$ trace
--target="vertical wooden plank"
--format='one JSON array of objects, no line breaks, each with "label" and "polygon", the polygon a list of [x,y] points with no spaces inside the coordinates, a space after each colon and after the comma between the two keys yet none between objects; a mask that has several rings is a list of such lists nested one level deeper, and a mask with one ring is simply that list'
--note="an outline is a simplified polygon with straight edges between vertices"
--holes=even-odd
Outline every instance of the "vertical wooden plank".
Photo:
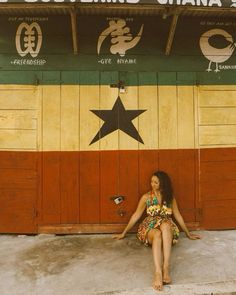
[{"label": "vertical wooden plank", "polygon": [[195,208],[195,155],[194,150],[159,150],[159,169],[167,172],[171,179],[175,196],[180,209],[185,221],[190,222],[194,222],[196,213]]},{"label": "vertical wooden plank", "polygon": [[177,95],[176,86],[158,86],[159,108],[159,149],[173,149],[178,147],[177,124]]},{"label": "vertical wooden plank", "polygon": [[[101,72],[100,77],[100,98],[99,102],[100,106],[99,109],[102,110],[112,110],[113,107],[118,97],[118,88],[112,87],[110,87],[111,84],[115,84],[118,83],[118,72]],[[100,142],[100,150],[117,150],[118,148],[118,130],[117,130],[100,139],[99,144]],[[104,124],[104,120],[100,120],[100,128]],[[113,118],[118,124],[118,118]]]},{"label": "vertical wooden plank", "polygon": [[[111,223],[119,221],[119,217],[116,212],[117,206],[111,198],[113,196],[117,195],[118,193],[119,174],[118,173],[119,166],[118,157],[119,140],[118,135],[118,129],[112,133],[104,137],[100,141],[100,193],[101,223]],[[119,78],[118,76],[118,72],[101,72],[100,101],[100,110],[112,110],[113,107],[118,97],[118,88],[113,88],[109,85],[118,83]],[[118,124],[118,118],[113,118]],[[101,125],[102,126],[104,122],[102,120]]]},{"label": "vertical wooden plank", "polygon": [[80,194],[79,192],[80,199],[79,203],[80,205],[79,212],[80,216],[79,223],[100,223],[100,177],[99,173],[100,169],[99,151],[90,151],[86,152],[80,152],[80,178],[79,182]]},{"label": "vertical wooden plank", "polygon": [[[138,173],[139,169],[138,164],[138,151],[136,150],[134,151],[119,151],[119,189],[118,194],[125,196],[125,201],[121,205],[119,209],[124,210],[125,214],[124,216],[120,216],[120,223],[127,222],[134,211],[138,203],[139,197],[139,177]],[[119,214],[118,210],[116,214]]]},{"label": "vertical wooden plank", "polygon": [[42,101],[43,99],[42,110],[42,147],[43,151],[60,151],[60,139],[61,129],[60,131],[61,123],[61,112],[60,114],[61,109],[60,102],[61,104],[60,90],[60,86],[49,86],[45,85],[43,88],[43,94]]},{"label": "vertical wooden plank", "polygon": [[42,158],[42,210],[41,208],[42,216],[42,224],[59,224],[61,215],[61,202],[60,179],[60,152],[44,152]]},{"label": "vertical wooden plank", "polygon": [[[123,104],[125,109],[128,110],[137,110],[139,109],[138,102],[138,78],[137,73],[129,72],[125,73],[121,73],[120,76],[120,80],[125,82],[126,88],[126,89],[125,93],[119,93],[119,95]],[[120,130],[119,131],[119,149],[122,150],[137,150],[139,146],[139,142],[135,139],[129,135]],[[135,119],[131,121],[137,130],[139,130],[139,116],[135,118]]]},{"label": "vertical wooden plank", "polygon": [[[93,139],[99,131],[100,127],[100,120],[95,114],[90,111],[93,110],[99,110],[99,72],[81,72],[80,75],[80,119],[79,123],[80,141],[80,150],[99,150],[99,141],[95,142],[91,144]],[[92,79],[92,85],[88,85],[88,79]]]},{"label": "vertical wooden plank", "polygon": [[79,220],[79,152],[60,152],[61,164],[60,182],[61,200],[61,223],[77,223]]},{"label": "vertical wooden plank", "polygon": [[196,197],[196,187],[199,183],[196,183],[196,169],[195,165],[196,165],[195,151],[188,149],[178,150],[178,183],[177,187],[178,191],[178,203],[185,221],[188,222],[195,222],[197,213],[195,199]]},{"label": "vertical wooden plank", "polygon": [[37,233],[37,219],[36,214],[38,195],[38,185],[39,175],[37,167],[38,163],[38,153],[24,152],[0,151],[0,229],[0,233]]},{"label": "vertical wooden plank", "polygon": [[100,151],[100,177],[101,197],[100,201],[101,215],[101,223],[113,223],[122,221],[121,217],[116,213],[119,208],[112,199],[112,197],[118,195],[119,187],[119,154],[118,150],[114,151]]},{"label": "vertical wooden plank", "polygon": [[62,85],[61,88],[61,151],[79,151],[79,86],[67,85]]},{"label": "vertical wooden plank", "polygon": [[152,73],[148,72],[149,73],[139,73],[139,77],[138,98],[138,108],[142,110],[147,110],[139,116],[139,133],[143,140],[145,145],[139,143],[139,149],[158,149],[158,128],[159,130],[158,123],[158,107],[157,84],[157,78],[156,73]]},{"label": "vertical wooden plank", "polygon": [[151,189],[150,185],[150,181],[152,174],[158,170],[159,163],[158,156],[158,151],[156,150],[139,150],[139,197],[140,197]]},{"label": "vertical wooden plank", "polygon": [[194,101],[194,97],[193,86],[178,86],[178,94],[177,92],[178,98],[178,148],[194,148],[195,144],[195,126]]}]

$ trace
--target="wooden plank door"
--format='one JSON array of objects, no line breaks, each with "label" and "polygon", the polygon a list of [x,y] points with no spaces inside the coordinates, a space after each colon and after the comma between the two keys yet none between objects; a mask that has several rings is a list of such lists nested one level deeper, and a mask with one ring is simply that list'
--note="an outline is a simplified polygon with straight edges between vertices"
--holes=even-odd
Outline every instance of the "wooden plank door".
[{"label": "wooden plank door", "polygon": [[200,159],[199,163],[200,167],[200,198],[202,206],[202,217],[201,226],[208,229],[224,229],[236,227],[236,87],[227,85],[225,86],[205,86],[199,87],[198,98],[199,130]]}]

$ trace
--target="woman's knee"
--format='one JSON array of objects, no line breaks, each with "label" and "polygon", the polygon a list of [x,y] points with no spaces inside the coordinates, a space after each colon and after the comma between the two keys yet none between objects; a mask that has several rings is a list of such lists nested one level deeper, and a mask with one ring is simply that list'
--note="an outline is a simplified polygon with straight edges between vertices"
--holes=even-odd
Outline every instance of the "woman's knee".
[{"label": "woman's knee", "polygon": [[158,240],[162,238],[162,234],[160,230],[156,229],[155,229],[153,233],[153,238],[154,240]]},{"label": "woman's knee", "polygon": [[170,223],[166,221],[167,222],[163,222],[160,227],[161,231],[171,231],[171,227]]},{"label": "woman's knee", "polygon": [[158,229],[153,229],[149,232],[148,236],[148,240],[151,245],[153,241],[157,240],[162,238],[162,235],[160,230]]}]

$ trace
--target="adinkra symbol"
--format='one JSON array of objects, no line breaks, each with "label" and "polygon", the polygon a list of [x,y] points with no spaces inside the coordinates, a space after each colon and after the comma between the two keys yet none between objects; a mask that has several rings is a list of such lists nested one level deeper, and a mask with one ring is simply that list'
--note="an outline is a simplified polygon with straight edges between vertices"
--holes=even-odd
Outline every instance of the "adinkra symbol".
[{"label": "adinkra symbol", "polygon": [[42,43],[42,32],[40,27],[38,23],[34,22],[30,24],[30,25],[24,22],[19,25],[19,26],[16,33],[15,44],[16,42],[16,47],[18,54],[22,57],[27,56],[25,55],[29,54],[33,57],[37,57],[39,53]]},{"label": "adinkra symbol", "polygon": [[[236,44],[233,39],[231,35],[226,31],[222,29],[212,29],[207,31],[201,35],[199,43],[200,43],[200,48],[204,56],[209,60],[209,64],[207,70],[205,70],[209,72],[212,71],[211,66],[212,62],[216,64],[215,72],[219,72],[218,64],[227,61],[232,55],[236,47]],[[213,47],[210,43],[210,39],[214,37],[218,38],[217,37],[222,39],[225,45],[223,48],[219,48]]]},{"label": "adinkra symbol", "polygon": [[136,46],[140,40],[142,35],[144,25],[142,25],[139,32],[136,37],[133,37],[128,26],[126,26],[126,21],[123,19],[119,19],[117,20],[118,21],[114,20],[109,21],[109,27],[104,30],[100,35],[98,39],[97,48],[97,52],[99,56],[102,44],[106,38],[110,35],[111,37],[111,44],[110,51],[113,55],[118,53],[121,57],[125,56],[127,50],[128,50]]}]

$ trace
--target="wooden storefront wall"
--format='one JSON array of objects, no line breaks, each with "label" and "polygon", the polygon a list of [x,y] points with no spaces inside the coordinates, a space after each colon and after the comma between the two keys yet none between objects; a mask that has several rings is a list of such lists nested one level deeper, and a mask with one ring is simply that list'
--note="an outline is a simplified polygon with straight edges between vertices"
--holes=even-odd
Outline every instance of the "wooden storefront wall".
[{"label": "wooden storefront wall", "polygon": [[[49,232],[59,233],[80,232],[112,232],[122,230],[135,208],[141,195],[150,189],[150,177],[155,170],[164,170],[170,174],[173,184],[176,198],[184,218],[188,225],[193,228],[220,229],[236,227],[236,207],[235,203],[236,181],[236,108],[235,47],[231,43],[235,25],[234,19],[220,22],[214,19],[184,18],[179,19],[170,57],[163,54],[171,22],[169,18],[163,20],[160,16],[150,17],[121,17],[136,38],[143,25],[143,34],[137,46],[128,50],[125,57],[111,53],[108,35],[101,47],[101,52],[97,52],[98,38],[109,26],[111,19],[117,21],[118,17],[82,16],[78,19],[79,55],[73,55],[69,16],[48,16],[38,17],[0,17],[0,62],[2,67],[0,73],[0,233],[26,233]],[[119,98],[126,111],[142,112],[131,121],[144,143],[119,129],[103,137],[101,130],[99,141],[90,143],[105,122],[97,115],[112,109]],[[42,47],[37,57],[20,57],[15,44],[17,28],[24,21],[29,23],[36,20],[42,32]],[[227,57],[227,61],[220,63],[218,73],[214,62],[210,63],[209,54],[203,54],[199,44],[208,38],[204,33],[213,29],[218,32],[213,38],[211,52],[219,47],[228,50],[220,54]],[[125,196],[124,202],[118,205],[111,198],[117,195]],[[124,83],[125,93],[116,87],[120,82]],[[43,65],[26,65],[32,61]],[[58,32],[58,21],[61,26]]]},{"label": "wooden storefront wall", "polygon": [[[234,118],[233,113],[236,106],[236,90],[234,86],[227,86],[228,95],[223,99],[221,94],[225,93],[225,86],[128,86],[125,93],[121,94],[109,85],[101,85],[97,85],[19,86],[2,85],[0,90],[1,110],[0,134],[1,142],[0,162],[1,212],[1,232],[45,232],[113,231],[120,230],[127,221],[134,210],[141,195],[149,189],[149,180],[152,173],[159,169],[167,171],[172,178],[176,197],[185,220],[190,226],[210,229],[235,228],[235,181],[236,175],[235,166],[235,149],[232,145],[234,138]],[[114,131],[93,145],[88,145],[103,123],[90,111],[94,109],[111,109],[119,94],[126,109],[148,109],[133,122],[146,145],[139,143],[122,131]],[[118,206],[110,198],[115,195],[125,195],[125,201]],[[89,73],[101,77],[110,73],[95,73]],[[140,80],[144,73],[135,74]],[[227,133],[221,132],[222,128],[227,129]],[[158,76],[153,72],[153,78]]]}]

